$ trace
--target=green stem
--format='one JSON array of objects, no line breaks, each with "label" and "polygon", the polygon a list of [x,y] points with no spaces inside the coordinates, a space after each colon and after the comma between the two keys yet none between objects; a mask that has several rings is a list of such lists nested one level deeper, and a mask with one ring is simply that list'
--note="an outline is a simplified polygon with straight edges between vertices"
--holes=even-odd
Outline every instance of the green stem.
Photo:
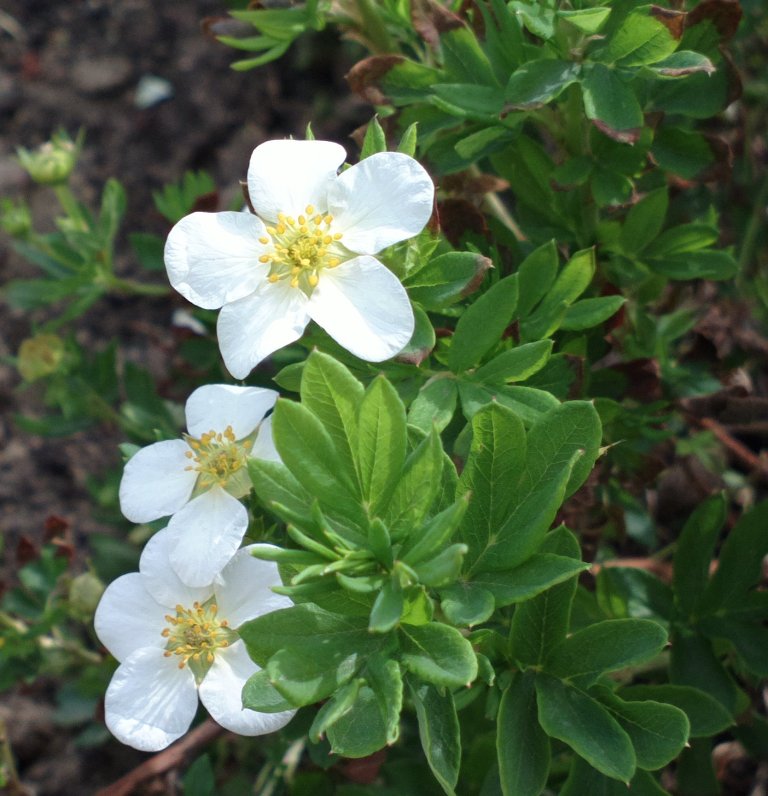
[{"label": "green stem", "polygon": [[88,227],[87,220],[80,204],[77,200],[67,184],[53,185],[53,189],[60,204],[68,217],[77,223],[83,231],[87,231]]},{"label": "green stem", "polygon": [[370,0],[356,0],[356,4],[362,23],[362,32],[371,44],[373,53],[379,54],[396,52],[396,48],[387,31],[385,23],[376,4]]},{"label": "green stem", "polygon": [[754,270],[751,266],[758,236],[764,224],[764,212],[765,206],[768,201],[768,174],[763,181],[753,206],[753,211],[744,234],[739,259],[739,272],[742,279],[749,277]]},{"label": "green stem", "polygon": [[111,276],[107,280],[107,289],[111,291],[130,294],[149,296],[166,297],[169,293],[169,288],[163,285],[147,284],[134,279]]},{"label": "green stem", "polygon": [[4,775],[4,781],[0,780],[0,785],[3,793],[14,794],[17,796],[29,796],[30,791],[22,784],[19,778],[9,741],[6,724],[1,718],[0,720],[0,774]]}]

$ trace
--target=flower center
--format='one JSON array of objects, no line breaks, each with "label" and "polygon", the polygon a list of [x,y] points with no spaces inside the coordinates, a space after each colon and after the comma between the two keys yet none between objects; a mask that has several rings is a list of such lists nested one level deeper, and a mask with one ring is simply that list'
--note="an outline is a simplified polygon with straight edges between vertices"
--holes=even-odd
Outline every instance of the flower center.
[{"label": "flower center", "polygon": [[306,215],[299,215],[297,219],[278,212],[278,225],[267,227],[268,236],[261,237],[259,241],[265,245],[272,243],[274,248],[271,252],[260,256],[259,261],[270,266],[268,280],[273,283],[289,278],[291,287],[299,288],[309,295],[319,282],[319,271],[323,268],[334,268],[342,262],[343,252],[339,243],[342,237],[342,233],[333,233],[331,229],[333,217],[316,213],[315,208],[310,205],[305,208]]},{"label": "flower center", "polygon": [[252,445],[252,440],[244,440],[238,443],[230,424],[223,432],[210,431],[201,435],[200,439],[184,436],[191,449],[185,455],[194,462],[184,469],[199,472],[197,486],[199,490],[204,491],[215,485],[226,487],[233,477],[246,466],[248,454]]},{"label": "flower center", "polygon": [[183,669],[187,664],[199,682],[213,663],[216,650],[228,646],[238,638],[237,634],[229,628],[227,620],[218,620],[215,598],[211,597],[204,605],[196,601],[190,609],[177,604],[175,617],[169,614],[164,617],[168,625],[160,634],[167,639],[164,656],[168,657],[179,656],[178,668]]}]

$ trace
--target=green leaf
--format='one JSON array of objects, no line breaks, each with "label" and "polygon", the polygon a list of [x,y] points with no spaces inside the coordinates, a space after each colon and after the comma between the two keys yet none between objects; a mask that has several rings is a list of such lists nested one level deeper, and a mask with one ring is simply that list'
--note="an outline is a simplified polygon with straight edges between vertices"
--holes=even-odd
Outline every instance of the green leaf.
[{"label": "green leaf", "polygon": [[611,12],[611,8],[600,7],[575,10],[558,10],[555,14],[583,32],[591,35],[597,33],[606,21]]},{"label": "green leaf", "polygon": [[701,611],[716,611],[725,608],[738,608],[746,599],[750,590],[759,582],[762,570],[762,560],[768,552],[768,501],[764,501],[743,515],[728,535],[719,553],[718,566],[707,586],[700,605]]},{"label": "green leaf", "polygon": [[571,304],[587,289],[594,275],[596,266],[594,249],[590,248],[575,253],[563,269],[533,314],[521,322],[520,333],[522,340],[536,340],[549,336],[559,327],[567,308]]},{"label": "green leaf", "polygon": [[505,92],[507,107],[514,110],[527,110],[540,107],[557,98],[566,88],[577,80],[581,69],[580,64],[569,61],[550,59],[528,61],[520,67],[510,76]]},{"label": "green leaf", "polygon": [[399,735],[399,720],[403,699],[403,681],[399,665],[396,661],[379,655],[373,655],[367,662],[364,675],[368,685],[375,695],[385,729],[386,743],[391,744],[395,742]]},{"label": "green leaf", "polygon": [[738,271],[738,263],[731,254],[725,251],[717,251],[703,250],[677,255],[671,255],[657,259],[649,259],[646,263],[656,272],[671,279],[680,280],[704,279],[723,280],[732,278]]},{"label": "green leaf", "polygon": [[690,726],[685,713],[675,706],[652,701],[634,702],[625,702],[607,688],[600,688],[598,697],[630,737],[635,753],[638,767],[648,770],[656,770],[666,765],[679,755],[688,740]]},{"label": "green leaf", "polygon": [[319,419],[306,406],[279,398],[274,411],[272,427],[274,442],[283,462],[302,486],[323,504],[337,511],[355,522],[364,523],[363,511],[355,495],[356,490],[345,473],[344,465],[331,437]]},{"label": "green leaf", "polygon": [[596,769],[607,776],[628,784],[636,770],[636,757],[630,738],[626,732],[602,705],[582,691],[556,678],[540,673],[536,678],[539,722],[547,734],[564,742]]},{"label": "green leaf", "polygon": [[441,608],[449,622],[457,626],[470,626],[484,622],[494,613],[494,599],[491,593],[474,583],[459,582],[441,590]]},{"label": "green leaf", "polygon": [[454,303],[474,291],[492,264],[490,259],[474,252],[447,252],[431,259],[423,267],[409,273],[403,282],[413,300],[418,302],[428,309],[439,310]]},{"label": "green leaf", "polygon": [[455,410],[457,398],[457,386],[454,378],[433,378],[425,383],[411,405],[408,414],[408,423],[426,432],[430,431],[434,425],[439,433],[451,422]]},{"label": "green leaf", "polygon": [[467,686],[477,677],[477,659],[469,641],[456,629],[436,622],[420,626],[401,625],[398,632],[401,642],[401,662],[404,667],[422,680],[440,687],[457,688]]},{"label": "green leaf", "polygon": [[[550,588],[532,599],[522,603],[515,610],[509,639],[513,659],[523,664],[534,665],[541,665],[552,648],[564,639],[569,628],[571,608],[576,588],[576,579],[572,578]],[[578,541],[566,528],[562,527],[546,536],[539,551],[541,553],[550,553],[575,559],[580,557],[581,551]]]},{"label": "green leaf", "polygon": [[768,628],[759,623],[739,621],[727,615],[723,616],[712,616],[706,617],[700,621],[698,626],[703,633],[710,637],[724,639],[730,642],[746,667],[755,674],[761,677],[768,677],[768,660],[766,654],[768,647]]},{"label": "green leaf", "polygon": [[711,642],[699,633],[678,629],[671,637],[670,678],[673,683],[693,687],[705,692],[719,701],[730,714],[736,713],[744,696],[718,659],[712,648]]},{"label": "green leaf", "polygon": [[431,770],[446,794],[453,796],[458,779],[461,756],[461,744],[459,723],[452,695],[448,691],[442,694],[434,687],[426,683],[414,684],[409,679],[409,687],[416,711],[422,748]]},{"label": "green leaf", "polygon": [[352,709],[354,703],[364,682],[361,678],[348,682],[343,686],[325,702],[316,715],[308,732],[310,739],[315,743],[319,742],[325,732],[343,716]]},{"label": "green leaf", "polygon": [[559,261],[555,241],[551,241],[539,247],[526,257],[520,265],[518,272],[519,284],[519,295],[517,307],[518,315],[521,320],[526,318],[539,301],[547,295],[557,276]]},{"label": "green leaf", "polygon": [[616,619],[595,623],[575,632],[551,650],[544,662],[545,671],[568,680],[578,678],[581,686],[586,687],[595,682],[602,673],[610,672],[649,660],[659,653],[667,642],[667,635],[662,626],[650,620],[638,619]]},{"label": "green leaf", "polygon": [[432,86],[432,103],[449,113],[466,115],[471,118],[496,119],[501,112],[504,105],[504,93],[502,89],[496,86],[483,86],[474,84],[458,83],[437,83]]},{"label": "green leaf", "polygon": [[636,685],[621,689],[619,695],[623,700],[644,702],[648,700],[674,705],[687,715],[690,725],[690,737],[708,737],[723,731],[734,724],[733,718],[719,701],[699,689],[683,685],[662,684],[658,685]]},{"label": "green leaf", "polygon": [[599,416],[591,403],[582,401],[571,401],[549,411],[528,430],[528,453],[525,470],[517,489],[518,494],[527,496],[551,478],[556,479],[560,467],[571,461],[575,453],[582,454],[574,466],[566,491],[567,498],[581,486],[591,471],[599,453],[602,431]]},{"label": "green leaf", "polygon": [[418,124],[415,122],[408,126],[402,135],[399,143],[397,149],[398,152],[409,155],[411,157],[415,157],[418,138]]},{"label": "green leaf", "polygon": [[719,233],[716,227],[706,224],[692,223],[677,226],[665,231],[646,248],[645,256],[662,258],[666,256],[695,251],[705,248],[715,243],[718,239]]},{"label": "green leaf", "polygon": [[384,584],[376,598],[370,615],[369,626],[369,631],[373,633],[386,633],[394,628],[398,624],[404,608],[404,595],[399,583],[393,579],[389,579]]},{"label": "green leaf", "polygon": [[559,796],[609,796],[641,796],[671,796],[656,781],[651,774],[642,770],[638,770],[629,785],[606,777],[579,757],[573,757],[568,778],[559,792]]},{"label": "green leaf", "polygon": [[304,639],[301,644],[282,648],[268,660],[266,667],[271,682],[280,693],[296,706],[310,705],[329,696],[361,670],[367,657],[392,644],[392,638],[371,635],[366,629],[349,632],[328,634],[321,636],[315,635],[311,640],[312,655],[307,654],[308,638]]},{"label": "green leaf", "polygon": [[468,27],[461,27],[452,29],[440,36],[440,41],[443,58],[443,68],[453,82],[481,84],[492,86],[497,84],[493,70],[475,35]]},{"label": "green leaf", "polygon": [[[313,499],[282,463],[262,459],[250,458],[248,462],[249,475],[255,491],[262,503],[287,522],[294,522],[299,518],[303,518],[302,529],[314,524],[309,510]],[[283,506],[289,511],[287,515],[280,510]]]},{"label": "green leaf", "polygon": [[602,567],[597,576],[597,601],[602,610],[611,618],[647,618],[659,621],[671,621],[673,614],[673,593],[670,587],[649,572],[634,567]]},{"label": "green leaf", "polygon": [[581,331],[595,327],[611,317],[625,304],[626,298],[622,296],[614,295],[585,299],[577,302],[568,307],[560,324],[560,329],[566,331]]},{"label": "green leaf", "polygon": [[633,143],[638,140],[643,123],[643,113],[634,92],[611,68],[599,63],[585,66],[581,85],[586,116],[596,124],[602,132],[615,140],[628,143]]},{"label": "green leaf", "polygon": [[246,622],[237,629],[238,634],[246,645],[249,655],[259,666],[264,667],[271,656],[285,647],[306,645],[308,637],[342,637],[356,638],[361,632],[367,635],[367,618],[352,617],[331,613],[311,604],[303,604],[271,612]]},{"label": "green leaf", "polygon": [[543,791],[548,778],[550,762],[550,741],[539,724],[535,687],[535,676],[530,672],[522,673],[518,672],[502,695],[497,720],[497,750],[501,788],[503,796],[537,796]]},{"label": "green leaf", "polygon": [[400,477],[406,455],[406,420],[404,406],[392,384],[383,376],[377,376],[366,391],[359,409],[358,468],[363,498],[371,505],[370,514],[380,513],[386,505]]},{"label": "green leaf", "polygon": [[473,436],[470,454],[459,481],[458,494],[471,494],[472,498],[460,528],[460,539],[468,544],[467,565],[471,567],[491,543],[492,538],[505,522],[513,505],[514,494],[512,488],[519,480],[525,465],[526,451],[526,436],[522,424],[512,411],[496,404],[490,404],[476,413],[472,421]]},{"label": "green leaf", "polygon": [[209,756],[205,754],[196,759],[187,769],[182,780],[184,796],[216,796],[216,790],[215,773]]},{"label": "green leaf", "polygon": [[639,11],[629,14],[620,26],[608,39],[607,43],[593,54],[594,59],[607,63],[616,63],[625,67],[653,64],[667,57],[676,49],[677,43],[667,27],[661,22],[649,15],[648,10]]},{"label": "green leaf", "polygon": [[512,275],[501,280],[495,284],[475,302],[467,308],[458,321],[448,354],[448,365],[453,372],[457,373],[467,369],[477,363],[492,346],[497,343],[514,316],[518,293],[517,275]]},{"label": "green leaf", "polygon": [[428,357],[435,347],[436,341],[436,335],[430,319],[426,312],[418,304],[413,306],[415,324],[413,333],[408,343],[397,356],[397,360],[418,366]]},{"label": "green leaf", "polygon": [[550,553],[536,553],[526,561],[512,570],[497,572],[480,572],[472,576],[472,585],[486,589],[493,597],[498,608],[503,606],[528,600],[555,585],[571,578],[589,568],[589,564],[577,559]]},{"label": "green leaf", "polygon": [[271,683],[269,674],[264,668],[249,677],[243,688],[242,695],[243,707],[263,713],[277,713],[295,709],[295,705],[286,699]]},{"label": "green leaf", "polygon": [[462,380],[458,382],[459,393],[465,418],[470,419],[481,409],[489,404],[496,403],[512,410],[525,426],[532,426],[548,411],[560,405],[558,399],[547,391],[525,386],[481,385],[475,382]]},{"label": "green leaf", "polygon": [[414,566],[444,550],[444,545],[451,539],[458,529],[467,509],[470,495],[460,495],[454,503],[436,515],[422,528],[413,528],[399,554],[399,559],[409,565]]},{"label": "green leaf", "polygon": [[119,228],[126,209],[127,200],[125,190],[121,183],[111,177],[106,183],[102,195],[98,226],[102,245],[110,246]]},{"label": "green leaf", "polygon": [[378,119],[378,116],[374,116],[370,121],[367,126],[360,155],[360,160],[362,160],[370,156],[370,155],[387,151],[387,145],[385,133]]},{"label": "green leaf", "polygon": [[427,512],[434,502],[441,488],[444,457],[442,445],[438,432],[432,429],[407,459],[400,478],[386,507],[385,518],[390,529],[391,536],[395,539],[403,538],[413,528],[420,525]]},{"label": "green leaf", "polygon": [[676,78],[696,73],[713,74],[716,70],[711,60],[701,53],[688,50],[681,50],[673,53],[661,61],[657,62],[649,67],[654,72],[662,76]]},{"label": "green leaf", "polygon": [[710,498],[698,506],[685,525],[677,543],[674,561],[674,578],[673,583],[677,605],[684,616],[690,616],[695,612],[699,605],[709,578],[709,569],[717,539],[726,517],[727,505],[723,493]]},{"label": "green leaf", "polygon": [[414,565],[414,569],[421,584],[438,588],[446,586],[457,579],[462,569],[463,560],[468,548],[463,544],[453,544],[433,557]]},{"label": "green leaf", "polygon": [[553,346],[553,340],[541,340],[536,342],[524,344],[501,353],[477,370],[474,375],[479,381],[494,383],[499,383],[523,381],[541,369],[548,362]]},{"label": "green leaf", "polygon": [[331,357],[314,350],[306,360],[302,371],[301,386],[301,398],[303,403],[320,421],[336,447],[342,464],[351,480],[354,476],[358,443],[358,427],[357,414],[363,398],[364,390],[362,384],[352,376],[348,369]]},{"label": "green leaf", "polygon": [[658,237],[664,225],[669,203],[668,189],[664,187],[651,192],[633,206],[630,210],[621,229],[620,242],[623,251],[629,255],[635,255],[643,250]]},{"label": "green leaf", "polygon": [[327,736],[333,752],[348,758],[356,758],[367,757],[385,746],[387,742],[386,726],[375,694],[371,688],[362,685],[353,703],[327,730]]}]

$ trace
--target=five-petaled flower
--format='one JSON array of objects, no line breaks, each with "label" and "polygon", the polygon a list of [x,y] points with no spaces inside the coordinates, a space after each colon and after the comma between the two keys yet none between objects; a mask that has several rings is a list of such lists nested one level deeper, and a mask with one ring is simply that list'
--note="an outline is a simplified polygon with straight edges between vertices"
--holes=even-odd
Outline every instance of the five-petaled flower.
[{"label": "five-petaled flower", "polygon": [[418,162],[403,153],[379,152],[337,175],[346,151],[336,143],[321,141],[275,140],[259,145],[252,154],[248,171],[248,191],[256,215],[236,212],[191,213],[172,228],[165,247],[165,262],[171,285],[194,304],[207,309],[221,308],[217,329],[219,345],[226,367],[235,378],[244,378],[259,362],[274,351],[300,338],[311,318],[352,354],[371,362],[391,358],[406,346],[414,330],[414,316],[407,294],[397,278],[373,255],[422,231],[432,212],[434,189],[430,176]]},{"label": "five-petaled flower", "polygon": [[168,528],[174,542],[170,557],[172,567],[183,582],[193,587],[208,586],[237,550],[248,526],[248,514],[239,499],[250,490],[247,466],[247,457],[280,460],[272,440],[270,418],[263,419],[278,398],[278,392],[264,388],[221,385],[206,385],[195,390],[188,398],[185,409],[188,433],[182,440],[159,441],[138,451],[126,464],[119,491],[121,510],[130,521],[145,522],[172,515]]},{"label": "five-petaled flower", "polygon": [[271,591],[271,587],[281,584],[276,564],[253,558],[248,547],[241,549],[224,568],[215,584],[198,590],[184,585],[170,570],[168,558],[174,542],[172,532],[165,528],[149,540],[142,554],[139,573],[124,574],[107,587],[96,611],[94,623],[99,639],[120,663],[105,694],[106,725],[120,741],[143,751],[159,751],[184,734],[190,726],[198,708],[198,696],[212,717],[225,728],[242,735],[255,736],[278,730],[289,722],[295,711],[266,714],[242,708],[241,692],[246,680],[260,668],[251,660],[235,629],[247,620],[292,605],[290,600]]}]

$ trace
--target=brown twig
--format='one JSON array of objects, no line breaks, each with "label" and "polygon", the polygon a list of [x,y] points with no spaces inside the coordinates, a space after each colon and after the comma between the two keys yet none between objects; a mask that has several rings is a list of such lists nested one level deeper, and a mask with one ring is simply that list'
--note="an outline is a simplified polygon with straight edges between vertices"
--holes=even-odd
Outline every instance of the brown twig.
[{"label": "brown twig", "polygon": [[597,575],[602,568],[622,567],[642,569],[655,575],[665,582],[669,583],[672,579],[673,568],[671,563],[650,557],[643,558],[621,558],[593,564],[589,571],[593,575]]},{"label": "brown twig", "polygon": [[748,469],[757,473],[764,481],[768,481],[768,462],[755,454],[741,442],[734,438],[724,426],[714,419],[706,418],[693,418],[694,422],[702,428],[708,430],[725,446],[728,451]]},{"label": "brown twig", "polygon": [[155,755],[112,784],[99,790],[95,796],[129,796],[139,784],[152,777],[160,775],[182,765],[187,757],[194,753],[197,749],[206,745],[225,731],[210,718],[171,746]]}]

